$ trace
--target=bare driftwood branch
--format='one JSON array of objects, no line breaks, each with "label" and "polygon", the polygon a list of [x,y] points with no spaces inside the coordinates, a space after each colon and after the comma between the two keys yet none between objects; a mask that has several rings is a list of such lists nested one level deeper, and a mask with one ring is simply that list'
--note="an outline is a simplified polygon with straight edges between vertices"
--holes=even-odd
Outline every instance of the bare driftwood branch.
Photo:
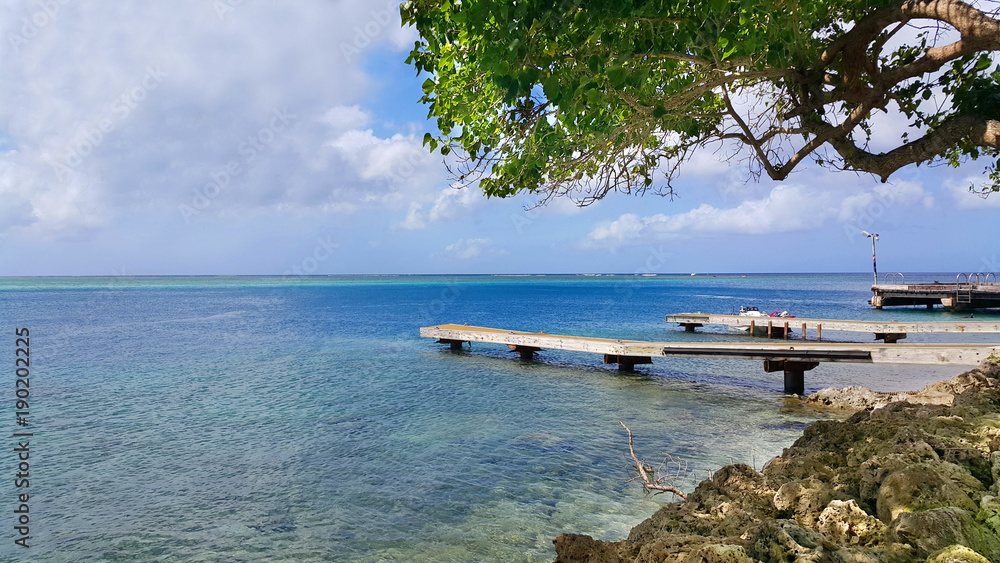
[{"label": "bare driftwood branch", "polygon": [[628,433],[629,439],[629,447],[631,456],[634,461],[634,466],[638,473],[638,475],[642,482],[645,490],[657,491],[658,493],[669,492],[680,497],[686,501],[687,495],[683,492],[675,487],[661,483],[662,478],[654,480],[648,475],[653,470],[639,460],[634,452],[632,434],[629,428],[620,420],[620,424],[625,428]]}]

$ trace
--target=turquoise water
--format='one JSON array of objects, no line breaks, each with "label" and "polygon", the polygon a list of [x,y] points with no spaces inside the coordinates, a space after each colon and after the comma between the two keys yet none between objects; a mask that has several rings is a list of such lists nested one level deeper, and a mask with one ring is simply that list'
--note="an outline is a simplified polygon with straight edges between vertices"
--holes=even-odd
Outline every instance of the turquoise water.
[{"label": "turquoise water", "polygon": [[[727,312],[743,304],[825,318],[954,319],[953,313],[916,309],[873,311],[867,304],[870,275],[426,277],[0,278],[0,358],[13,367],[16,326],[31,330],[31,548],[13,546],[15,440],[4,449],[0,507],[6,515],[0,558],[41,561],[552,561],[552,538],[565,531],[618,540],[670,498],[646,496],[627,480],[627,439],[619,420],[633,428],[637,450],[651,461],[669,455],[683,464],[679,485],[687,490],[719,466],[736,461],[762,466],[819,416],[782,397],[780,374],[765,374],[757,361],[658,359],[635,374],[621,374],[592,355],[545,351],[536,362],[521,362],[501,346],[481,345],[455,353],[418,336],[418,327],[449,322],[580,335],[655,340],[747,338],[718,328],[689,335],[665,323],[662,316],[674,312]],[[881,389],[911,389],[954,374],[959,369],[825,364],[806,375],[807,393],[828,385],[864,384]],[[15,432],[12,376],[5,393],[9,432]]]}]

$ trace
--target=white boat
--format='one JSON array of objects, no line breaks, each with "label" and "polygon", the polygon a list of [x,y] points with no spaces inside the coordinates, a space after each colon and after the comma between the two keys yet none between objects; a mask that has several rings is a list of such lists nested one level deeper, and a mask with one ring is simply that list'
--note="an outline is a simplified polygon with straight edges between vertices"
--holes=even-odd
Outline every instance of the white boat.
[{"label": "white boat", "polygon": [[[759,311],[758,307],[750,306],[741,306],[738,315],[744,317],[759,318],[762,322],[755,322],[754,329],[754,335],[767,335],[767,324],[763,319],[779,319],[796,318],[785,311],[775,312],[769,315]],[[772,326],[772,336],[782,336],[784,333],[784,323],[774,323]],[[749,327],[741,327],[736,329],[747,332],[751,331]]]},{"label": "white boat", "polygon": [[768,316],[759,311],[758,307],[752,306],[741,306],[738,315],[748,317],[765,317]]}]

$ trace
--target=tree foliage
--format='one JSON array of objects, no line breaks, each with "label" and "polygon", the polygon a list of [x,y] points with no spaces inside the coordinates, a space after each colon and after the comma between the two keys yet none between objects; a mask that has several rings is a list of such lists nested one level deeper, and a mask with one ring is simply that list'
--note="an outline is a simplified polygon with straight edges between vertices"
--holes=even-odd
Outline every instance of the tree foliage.
[{"label": "tree foliage", "polygon": [[[991,58],[1000,47],[1000,2],[993,0],[412,0],[400,6],[404,23],[414,25],[421,35],[407,61],[426,76],[422,98],[440,133],[425,135],[424,145],[447,156],[460,183],[479,183],[486,195],[505,197],[524,190],[546,198],[567,193],[584,204],[612,192],[672,194],[678,168],[696,149],[717,144],[733,157],[745,159],[752,174],[783,180],[807,158],[835,168],[871,173],[884,181],[905,165],[937,162],[955,164],[983,157],[989,162],[979,189],[995,192],[1000,186],[997,162],[1000,149],[1000,67]],[[870,150],[875,113],[890,112],[906,117],[915,138],[903,137],[891,151]]]}]

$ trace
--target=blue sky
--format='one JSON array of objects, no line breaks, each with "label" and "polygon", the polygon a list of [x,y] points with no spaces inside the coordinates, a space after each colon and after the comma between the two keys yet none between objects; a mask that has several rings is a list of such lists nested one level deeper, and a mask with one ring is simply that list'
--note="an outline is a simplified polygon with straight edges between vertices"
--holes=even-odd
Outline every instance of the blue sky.
[{"label": "blue sky", "polygon": [[[0,275],[317,274],[380,273],[795,272],[868,271],[871,249],[861,230],[878,232],[881,271],[997,271],[1000,252],[994,235],[1000,198],[980,199],[966,190],[985,166],[904,168],[886,185],[868,177],[805,166],[784,182],[745,182],[745,169],[705,150],[683,170],[677,198],[614,196],[582,210],[563,200],[530,212],[532,197],[487,200],[474,190],[452,190],[440,157],[427,154],[419,143],[431,126],[419,101],[421,80],[403,62],[417,35],[400,27],[396,1],[189,0],[117,3],[52,0],[4,2],[0,15]],[[900,137],[901,124],[887,116],[872,143],[888,147]]]}]

